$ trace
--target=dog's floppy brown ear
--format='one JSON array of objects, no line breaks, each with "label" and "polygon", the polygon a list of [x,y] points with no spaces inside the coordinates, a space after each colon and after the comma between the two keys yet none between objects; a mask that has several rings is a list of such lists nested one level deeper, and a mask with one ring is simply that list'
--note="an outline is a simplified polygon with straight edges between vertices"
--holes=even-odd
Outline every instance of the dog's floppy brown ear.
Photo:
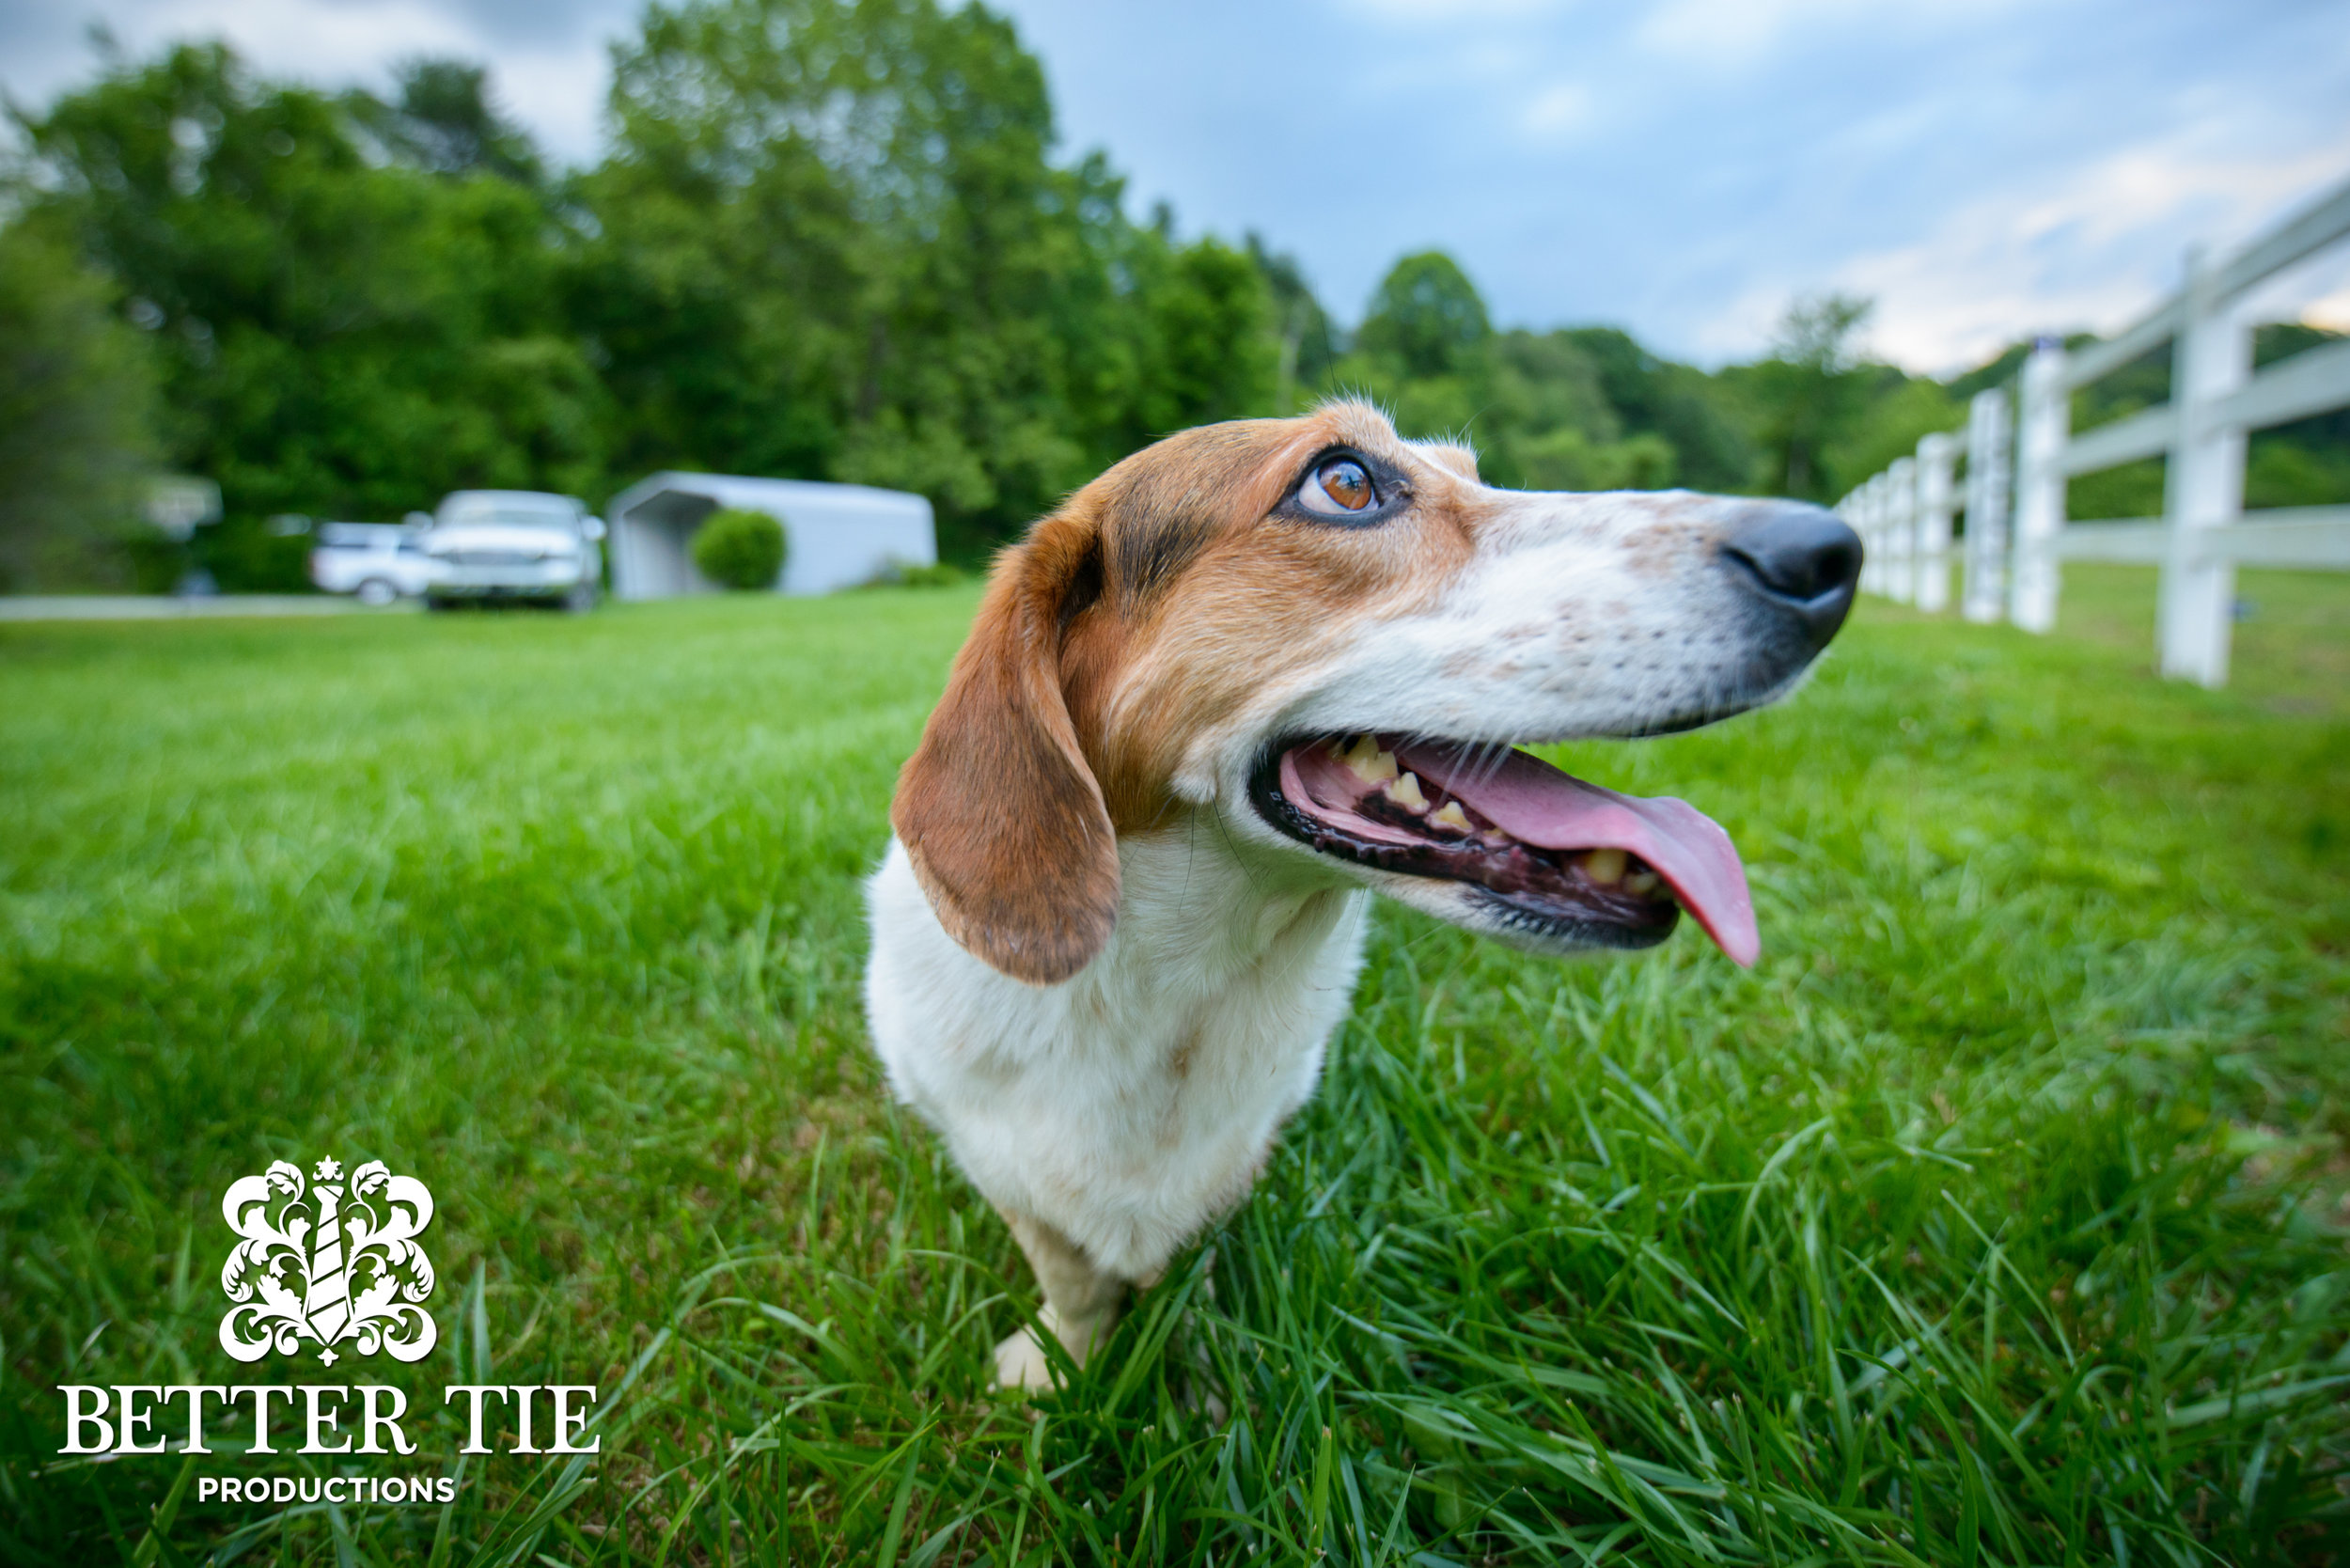
[{"label": "dog's floppy brown ear", "polygon": [[1064,514],[1048,520],[999,562],[948,685],[898,783],[890,819],[933,910],[949,936],[996,969],[1030,984],[1055,984],[1076,974],[1101,950],[1116,923],[1120,877],[1114,832],[1099,784],[1080,750],[1058,669],[1062,635],[1070,619],[1100,592],[1101,562],[1094,528]]}]

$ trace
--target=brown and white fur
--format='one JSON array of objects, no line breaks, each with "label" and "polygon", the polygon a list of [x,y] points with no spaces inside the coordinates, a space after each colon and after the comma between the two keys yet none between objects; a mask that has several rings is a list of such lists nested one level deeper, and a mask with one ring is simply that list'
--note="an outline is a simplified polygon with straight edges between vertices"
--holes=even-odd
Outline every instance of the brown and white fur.
[{"label": "brown and white fur", "polygon": [[[866,992],[872,1038],[895,1092],[943,1135],[963,1170],[1009,1223],[1043,1289],[1040,1319],[1080,1365],[1115,1321],[1126,1286],[1154,1281],[1176,1250],[1247,1194],[1281,1125],[1313,1092],[1329,1036],[1349,1008],[1373,890],[1514,944],[1559,951],[1581,944],[1526,932],[1466,884],[1335,860],[1277,831],[1250,802],[1251,776],[1285,737],[1378,730],[1505,745],[1683,729],[1775,698],[1796,682],[1824,638],[1775,619],[1724,548],[1763,505],[1680,493],[1560,494],[1505,492],[1480,483],[1473,453],[1458,446],[1403,442],[1373,408],[1341,401],[1302,418],[1206,426],[1158,442],[1091,482],[1001,557],[946,691],[899,783],[887,855],[868,885],[872,943]],[[1329,519],[1300,504],[1300,488],[1332,451],[1356,456],[1382,483],[1375,520]],[[996,1348],[998,1380],[1032,1389],[1050,1383],[1047,1357],[1025,1329]]]}]

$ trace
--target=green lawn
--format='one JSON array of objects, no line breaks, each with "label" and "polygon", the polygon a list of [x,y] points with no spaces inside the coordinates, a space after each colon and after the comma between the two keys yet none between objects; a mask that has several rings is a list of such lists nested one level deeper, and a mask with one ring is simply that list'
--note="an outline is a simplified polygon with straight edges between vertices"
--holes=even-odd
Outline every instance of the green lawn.
[{"label": "green lawn", "polygon": [[[2333,651],[2315,678],[2251,646],[2241,690],[2216,695],[2148,680],[2123,579],[2076,578],[2074,635],[2045,641],[1870,606],[1794,702],[1699,735],[1565,753],[1599,781],[1690,797],[1731,827],[1752,867],[1766,957],[1743,974],[1686,931],[1651,957],[1582,966],[1530,960],[1388,908],[1321,1098],[1292,1128],[1254,1200],[1175,1269],[1069,1391],[1034,1408],[990,1395],[987,1354],[1031,1296],[1010,1239],[919,1127],[886,1105],[860,1036],[858,877],[884,843],[886,797],[974,604],[967,588],[623,607],[598,614],[0,628],[0,1557],[83,1564],[135,1554],[182,1461],[62,1462],[58,1385],[384,1379],[407,1388],[422,1451],[396,1473],[462,1476],[453,1508],[179,1504],[146,1562],[2335,1562],[2350,1556],[2350,1211],[2340,1206],[2350,1088],[2350,710],[2332,689],[2350,618],[2315,617]],[[417,1367],[230,1362],[217,1347],[222,1188],[274,1159],[384,1159],[434,1189],[440,1349]],[[461,1462],[441,1386],[490,1381],[600,1385],[605,1452],[591,1466],[508,1454]],[[386,1461],[279,1455],[256,1474],[385,1473]],[[1195,1398],[1210,1383],[1231,1398],[1220,1425]]]},{"label": "green lawn", "polygon": [[[2269,711],[2287,715],[2350,719],[2350,574],[2244,570],[2238,573],[2237,601],[2240,618],[2232,635],[2232,691]],[[2156,569],[2078,563],[2064,567],[2059,632],[2127,654],[2148,673],[2155,667]]]}]

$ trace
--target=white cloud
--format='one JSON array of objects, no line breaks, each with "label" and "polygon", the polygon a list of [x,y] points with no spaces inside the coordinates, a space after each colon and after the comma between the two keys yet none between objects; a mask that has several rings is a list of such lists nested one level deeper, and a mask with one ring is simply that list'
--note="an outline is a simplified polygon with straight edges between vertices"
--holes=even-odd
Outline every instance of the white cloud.
[{"label": "white cloud", "polygon": [[1541,90],[1520,116],[1520,128],[1538,139],[1554,141],[1585,128],[1593,118],[1594,102],[1590,90],[1577,83],[1559,83]]},{"label": "white cloud", "polygon": [[493,85],[501,104],[513,118],[531,128],[539,142],[559,162],[581,165],[594,161],[600,152],[603,113],[611,79],[610,55],[606,40],[588,39],[564,47],[509,53],[499,63]]},{"label": "white cloud", "polygon": [[1950,14],[1982,17],[2005,7],[2012,0],[1905,0],[1899,7],[1884,5],[1881,0],[1667,0],[1652,8],[1634,34],[1636,41],[1653,51],[1684,62],[1726,66],[1760,63],[1792,35],[1801,32],[1831,34],[1868,22],[1871,32],[1882,31],[1886,23],[1910,24]]},{"label": "white cloud", "polygon": [[430,0],[379,0],[367,6],[321,6],[309,0],[164,0],[142,7],[115,24],[118,35],[135,56],[168,41],[222,36],[260,71],[316,80],[378,80],[392,60],[415,54],[478,51],[481,42],[475,32]]},{"label": "white cloud", "polygon": [[1445,22],[1480,22],[1543,15],[1571,8],[1576,0],[1343,0],[1344,8],[1386,20],[1408,23]]},{"label": "white cloud", "polygon": [[[104,24],[133,58],[145,58],[174,42],[221,38],[260,74],[333,87],[358,84],[382,88],[396,62],[419,55],[451,55],[493,63],[493,91],[558,160],[582,163],[596,156],[601,111],[609,79],[609,59],[592,13],[578,16],[576,24],[527,41],[498,38],[459,0],[369,0],[364,4],[321,4],[317,0],[118,0],[86,12],[86,21]],[[35,57],[18,56],[0,69],[9,90],[35,105],[92,72],[96,65],[77,28]]]},{"label": "white cloud", "polygon": [[[1975,364],[2032,332],[2086,329],[2107,335],[2127,325],[2178,287],[2186,245],[2201,243],[2224,255],[2350,172],[2350,133],[2291,156],[2204,150],[2180,138],[2138,147],[1948,208],[1912,243],[1856,255],[1826,272],[1827,286],[1877,300],[1870,338],[1872,352],[1914,370],[1946,373]],[[1728,358],[1759,349],[1797,283],[1782,278],[1757,281],[1699,328],[1700,345],[1710,354]],[[2350,290],[2328,296],[2323,273],[2285,279],[2247,305],[2256,314],[2295,316],[2350,307]]]}]

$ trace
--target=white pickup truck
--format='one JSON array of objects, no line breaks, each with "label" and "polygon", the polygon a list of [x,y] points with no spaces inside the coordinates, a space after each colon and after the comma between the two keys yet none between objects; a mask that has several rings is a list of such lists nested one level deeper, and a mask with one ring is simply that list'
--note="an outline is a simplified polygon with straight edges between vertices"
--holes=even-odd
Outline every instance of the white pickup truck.
[{"label": "white pickup truck", "polygon": [[553,494],[509,491],[459,491],[443,499],[420,542],[430,569],[424,596],[429,608],[442,609],[464,603],[531,601],[580,612],[593,607],[599,596],[603,569],[601,541],[606,526],[575,498]]},{"label": "white pickup truck", "polygon": [[379,607],[427,593],[431,565],[420,546],[421,531],[415,527],[380,524],[325,523],[319,525],[309,562],[310,580],[323,592],[351,594],[363,604]]}]

